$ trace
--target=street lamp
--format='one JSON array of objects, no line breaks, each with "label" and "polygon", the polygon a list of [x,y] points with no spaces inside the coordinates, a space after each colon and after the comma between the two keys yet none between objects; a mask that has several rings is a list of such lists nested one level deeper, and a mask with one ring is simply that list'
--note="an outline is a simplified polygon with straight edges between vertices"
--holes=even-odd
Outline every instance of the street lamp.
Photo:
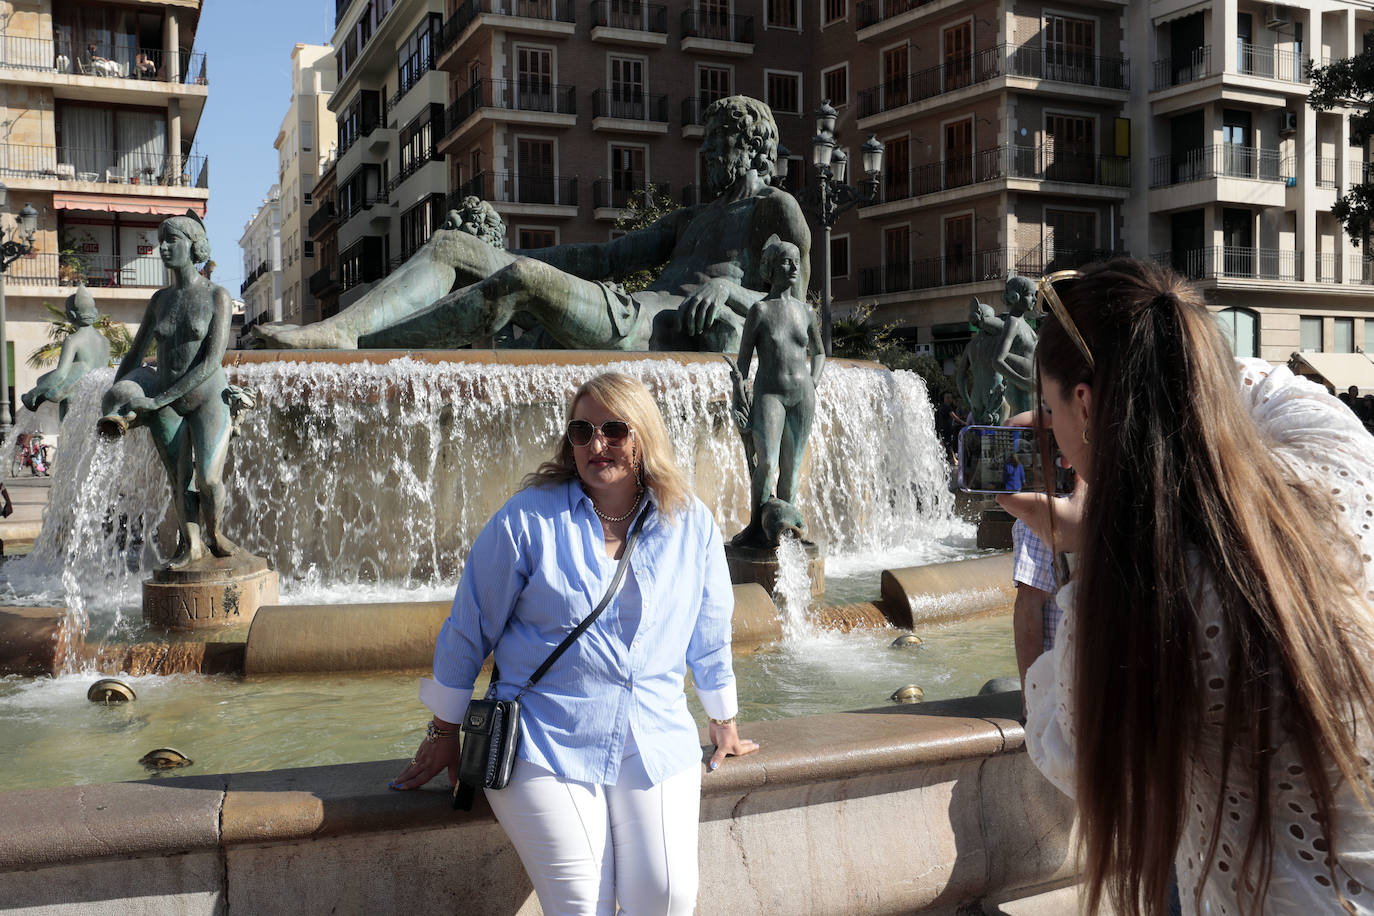
[{"label": "street lamp", "polygon": [[[0,243],[0,440],[11,426],[11,412],[9,394],[9,367],[6,319],[5,274],[12,263],[33,251],[33,241],[37,228],[38,213],[29,203],[20,212],[17,227],[13,237]],[[8,199],[8,188],[0,182],[0,211],[6,207]]]},{"label": "street lamp", "polygon": [[858,187],[846,184],[848,157],[838,146],[835,136],[837,113],[827,98],[816,111],[816,133],[812,141],[812,161],[817,173],[816,187],[806,189],[799,199],[805,210],[816,216],[823,229],[823,273],[821,330],[826,356],[832,354],[831,271],[831,231],[839,216],[855,206],[875,202],[878,198],[884,148],[874,135],[862,145],[862,165],[866,178]]}]

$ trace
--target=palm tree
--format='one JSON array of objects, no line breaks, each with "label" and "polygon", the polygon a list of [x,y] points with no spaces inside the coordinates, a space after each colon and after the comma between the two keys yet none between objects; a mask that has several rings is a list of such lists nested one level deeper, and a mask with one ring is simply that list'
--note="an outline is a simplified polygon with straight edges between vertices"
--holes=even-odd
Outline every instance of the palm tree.
[{"label": "palm tree", "polygon": [[[49,303],[43,303],[51,316],[48,334],[49,342],[33,351],[26,360],[30,368],[41,369],[55,364],[60,356],[62,345],[66,338],[77,330],[78,326],[69,321],[64,311]],[[132,337],[127,327],[107,314],[101,314],[94,323],[94,327],[111,343],[111,365],[116,365],[131,347]]]}]

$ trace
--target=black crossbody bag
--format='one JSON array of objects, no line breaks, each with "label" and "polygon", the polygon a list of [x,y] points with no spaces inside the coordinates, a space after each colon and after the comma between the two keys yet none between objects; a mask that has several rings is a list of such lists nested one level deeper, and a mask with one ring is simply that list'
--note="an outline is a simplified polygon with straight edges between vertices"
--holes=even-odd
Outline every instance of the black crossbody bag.
[{"label": "black crossbody bag", "polygon": [[485,698],[471,700],[464,715],[458,781],[452,793],[452,808],[470,811],[477,786],[491,791],[505,788],[510,780],[521,736],[520,717],[520,699],[595,620],[607,606],[622,582],[628,563],[646,516],[647,512],[640,515],[629,534],[613,580],[597,607],[570,632],[530,677],[514,699],[496,700],[493,695],[499,676],[498,668],[493,667],[491,685]]}]

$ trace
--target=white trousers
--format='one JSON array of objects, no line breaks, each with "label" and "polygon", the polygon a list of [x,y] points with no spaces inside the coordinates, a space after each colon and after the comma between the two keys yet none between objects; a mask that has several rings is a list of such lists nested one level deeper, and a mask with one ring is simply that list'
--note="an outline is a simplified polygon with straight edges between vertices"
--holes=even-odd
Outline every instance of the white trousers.
[{"label": "white trousers", "polygon": [[516,849],[534,887],[545,916],[615,916],[617,898],[622,916],[686,916],[694,911],[698,884],[698,831],[702,769],[699,763],[653,787],[637,755],[624,759],[616,786],[602,786],[566,779],[525,760],[517,761],[511,781],[505,789],[485,793],[489,804]]}]

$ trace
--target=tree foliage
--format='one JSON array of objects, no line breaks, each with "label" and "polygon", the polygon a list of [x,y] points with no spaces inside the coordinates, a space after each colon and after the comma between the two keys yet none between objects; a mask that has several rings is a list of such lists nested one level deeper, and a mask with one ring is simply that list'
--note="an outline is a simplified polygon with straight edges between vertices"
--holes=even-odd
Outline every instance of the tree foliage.
[{"label": "tree foliage", "polygon": [[879,363],[892,370],[902,369],[914,372],[924,380],[931,403],[938,403],[946,391],[958,396],[954,380],[945,373],[940,362],[932,356],[914,353],[893,336],[896,323],[880,324],[873,319],[874,305],[861,303],[853,313],[835,318],[832,323],[832,352],[835,357],[866,360]]},{"label": "tree foliage", "polygon": [[[627,233],[646,228],[681,206],[664,191],[650,182],[643,191],[631,195],[615,224],[615,231]],[[645,289],[656,279],[666,265],[665,263],[614,278],[627,292],[632,293]]]},{"label": "tree foliage", "polygon": [[[1311,68],[1312,86],[1308,101],[1315,111],[1325,111],[1348,106],[1359,110],[1349,118],[1351,143],[1366,149],[1374,130],[1374,50],[1366,50],[1356,56],[1337,60],[1327,66]],[[1331,212],[1344,226],[1354,246],[1374,232],[1374,186],[1367,173],[1365,183],[1352,186],[1334,205]]]},{"label": "tree foliage", "polygon": [[[79,327],[68,320],[64,311],[50,303],[43,303],[51,316],[48,332],[49,342],[34,350],[25,361],[31,368],[39,369],[54,365],[59,359],[63,343],[67,337],[76,332]],[[111,365],[117,365],[132,345],[132,336],[126,326],[107,314],[101,314],[94,323],[94,327],[109,341],[111,349]]]}]

